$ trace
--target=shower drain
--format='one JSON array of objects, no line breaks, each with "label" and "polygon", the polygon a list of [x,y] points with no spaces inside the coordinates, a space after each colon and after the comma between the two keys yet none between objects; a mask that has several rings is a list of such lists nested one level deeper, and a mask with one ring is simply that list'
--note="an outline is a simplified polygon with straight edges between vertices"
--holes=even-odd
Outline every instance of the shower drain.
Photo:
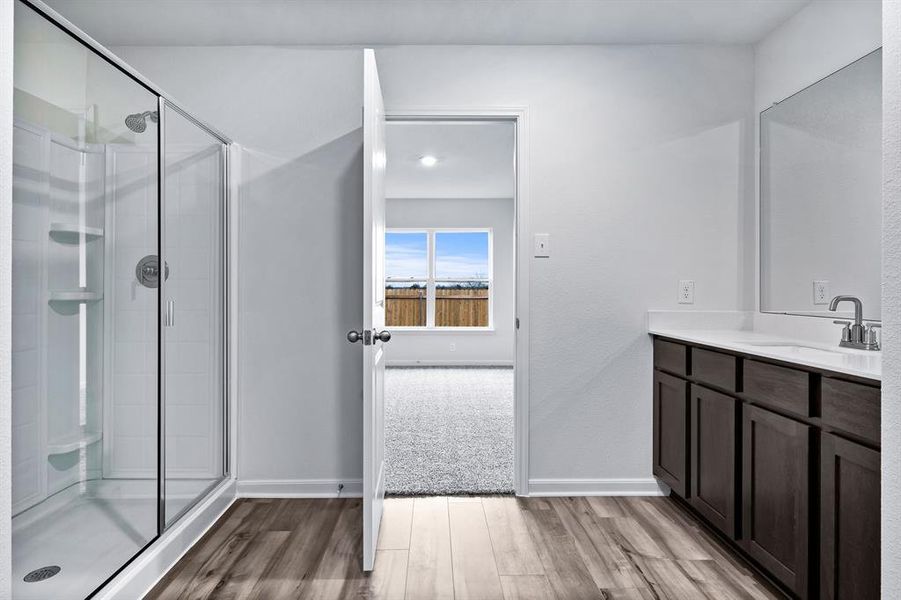
[{"label": "shower drain", "polygon": [[42,581],[54,576],[61,571],[61,567],[53,565],[55,566],[46,566],[32,571],[25,576],[23,580],[29,583]]}]

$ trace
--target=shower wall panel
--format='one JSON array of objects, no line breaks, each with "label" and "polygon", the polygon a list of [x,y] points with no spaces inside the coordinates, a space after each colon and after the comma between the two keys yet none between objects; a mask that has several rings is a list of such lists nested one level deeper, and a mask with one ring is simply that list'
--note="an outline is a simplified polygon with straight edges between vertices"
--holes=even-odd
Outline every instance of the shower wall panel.
[{"label": "shower wall panel", "polygon": [[157,289],[141,286],[136,277],[135,268],[142,257],[157,254],[157,185],[155,169],[157,158],[155,147],[109,144],[107,148],[107,191],[109,207],[106,228],[114,233],[107,245],[110,277],[106,288],[107,334],[111,351],[107,353],[107,383],[110,393],[105,395],[106,412],[104,448],[104,473],[107,478],[152,479],[157,478],[157,378],[158,344]]},{"label": "shower wall panel", "polygon": [[12,336],[12,414],[13,418],[12,477],[12,513],[16,514],[43,499],[46,494],[43,450],[44,446],[42,360],[45,351],[42,334],[44,318],[41,304],[43,248],[45,200],[49,195],[49,133],[17,123],[14,129],[13,201]]}]

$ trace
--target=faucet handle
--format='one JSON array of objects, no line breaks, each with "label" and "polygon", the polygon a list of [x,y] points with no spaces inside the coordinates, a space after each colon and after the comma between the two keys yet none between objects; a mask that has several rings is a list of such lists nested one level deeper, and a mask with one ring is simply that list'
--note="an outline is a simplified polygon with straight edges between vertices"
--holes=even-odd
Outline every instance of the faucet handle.
[{"label": "faucet handle", "polygon": [[834,320],[833,323],[836,324],[843,325],[842,336],[842,342],[850,342],[851,338],[851,332],[850,328],[851,324],[851,321],[839,320]]},{"label": "faucet handle", "polygon": [[866,341],[869,345],[878,349],[879,345],[876,330],[877,329],[882,327],[881,323],[867,323],[866,337]]}]

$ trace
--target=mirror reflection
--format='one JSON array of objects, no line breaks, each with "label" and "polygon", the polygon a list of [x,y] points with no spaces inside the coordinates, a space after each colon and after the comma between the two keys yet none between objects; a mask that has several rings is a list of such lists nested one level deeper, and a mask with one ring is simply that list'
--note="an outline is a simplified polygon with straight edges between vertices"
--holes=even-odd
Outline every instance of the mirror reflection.
[{"label": "mirror reflection", "polygon": [[862,300],[865,320],[880,320],[881,232],[881,50],[876,51],[760,113],[760,311],[831,317],[851,315],[850,304],[840,305],[838,313],[829,311],[830,300],[837,295],[852,295]]}]

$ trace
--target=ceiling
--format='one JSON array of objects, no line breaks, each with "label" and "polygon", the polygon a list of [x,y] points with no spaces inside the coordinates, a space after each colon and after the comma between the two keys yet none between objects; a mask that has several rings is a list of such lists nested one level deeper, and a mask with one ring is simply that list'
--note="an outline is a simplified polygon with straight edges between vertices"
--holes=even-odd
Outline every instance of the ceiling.
[{"label": "ceiling", "polygon": [[[462,123],[390,122],[387,127],[387,171],[385,189],[387,198],[512,198],[514,194],[514,126],[512,122],[468,122]],[[425,167],[418,160],[425,155],[435,156],[439,160],[435,166]]]},{"label": "ceiling", "polygon": [[285,45],[516,44],[755,43],[807,4],[809,0],[207,0],[49,0],[47,3],[104,45]]}]

